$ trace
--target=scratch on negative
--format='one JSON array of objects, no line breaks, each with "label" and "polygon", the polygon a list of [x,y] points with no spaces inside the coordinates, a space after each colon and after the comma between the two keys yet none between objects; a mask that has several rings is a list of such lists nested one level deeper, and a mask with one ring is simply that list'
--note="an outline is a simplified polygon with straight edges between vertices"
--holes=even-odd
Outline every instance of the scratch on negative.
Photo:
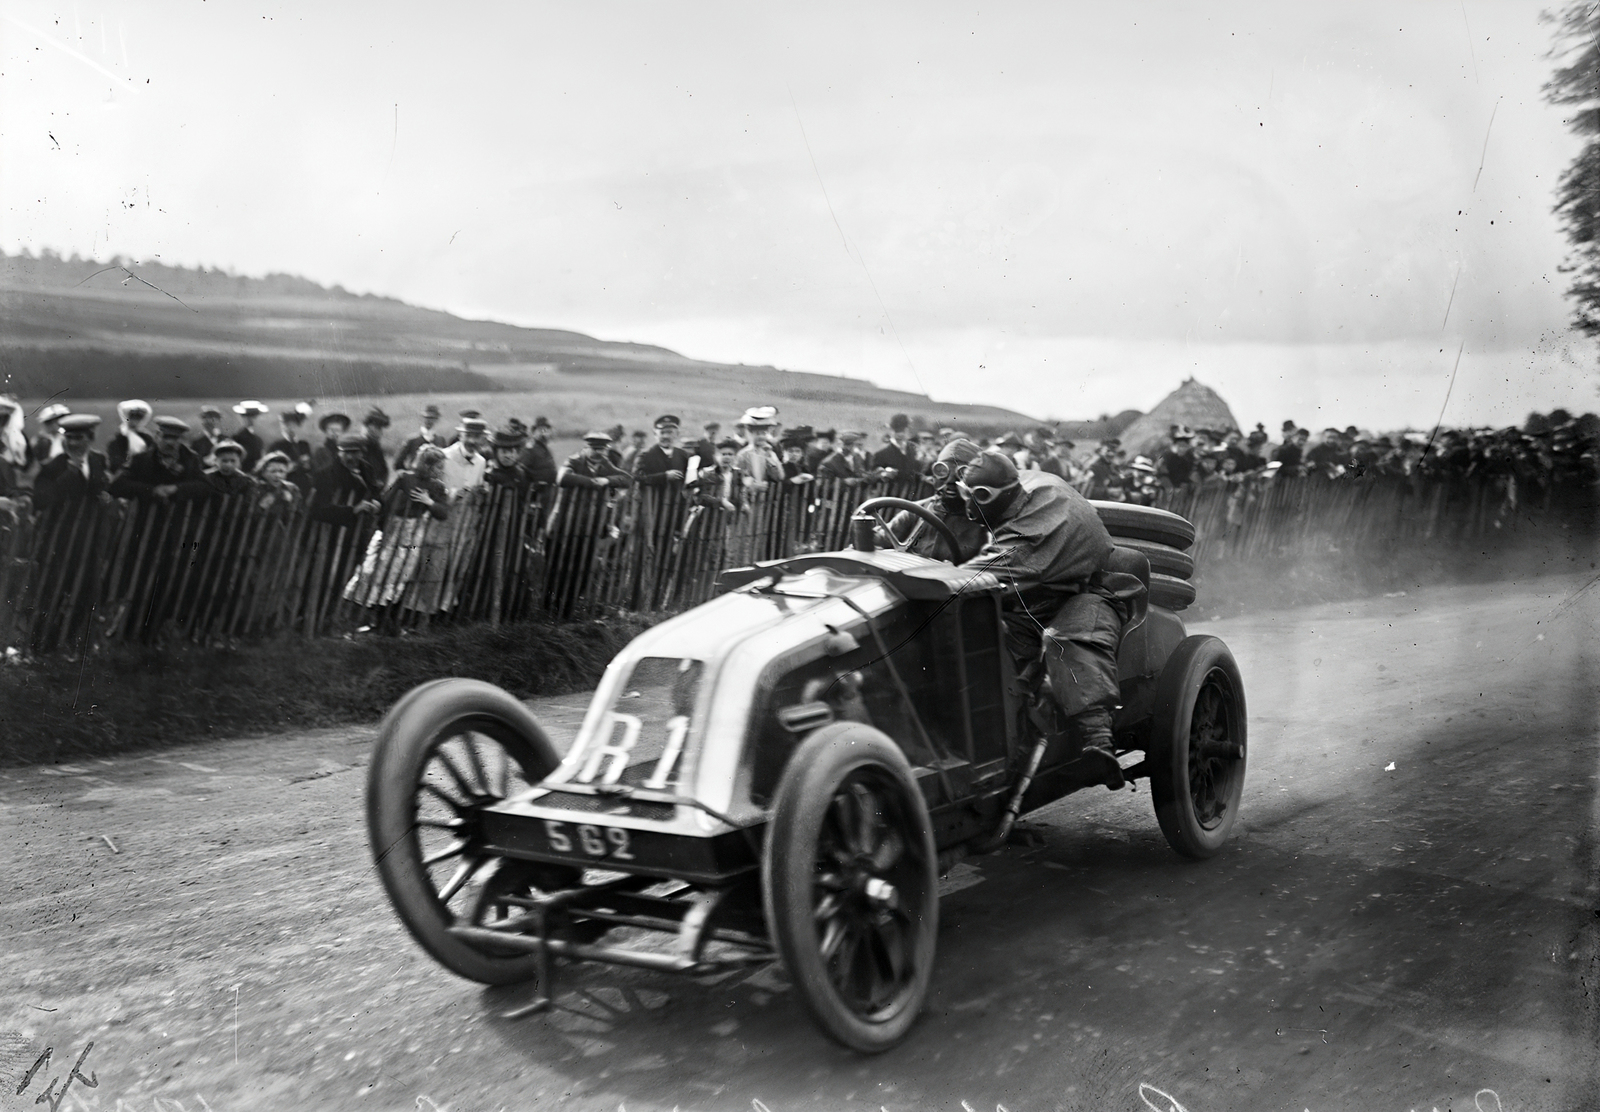
[{"label": "scratch on negative", "polygon": [[125,266],[119,264],[106,267],[94,272],[78,283],[77,286],[81,286],[94,277],[112,270],[119,270],[127,275],[124,284],[129,280],[136,281],[170,298],[189,310],[198,314],[199,310],[189,306],[178,297],[135,274]]},{"label": "scratch on negative", "polygon": [[1491,111],[1491,115],[1487,126],[1482,151],[1480,155],[1480,164],[1473,182],[1472,192],[1475,193],[1484,166],[1490,134],[1500,100],[1497,99]]}]

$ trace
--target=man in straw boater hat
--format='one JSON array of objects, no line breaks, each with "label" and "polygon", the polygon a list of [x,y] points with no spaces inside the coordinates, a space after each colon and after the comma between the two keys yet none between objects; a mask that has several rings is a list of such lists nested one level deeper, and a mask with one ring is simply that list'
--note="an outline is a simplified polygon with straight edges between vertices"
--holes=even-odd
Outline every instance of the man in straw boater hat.
[{"label": "man in straw boater hat", "polygon": [[489,440],[488,423],[480,418],[463,418],[456,430],[458,439],[443,450],[444,458],[442,481],[449,496],[453,498],[464,491],[482,487],[489,462],[483,454]]},{"label": "man in straw boater hat", "polygon": [[[990,530],[988,543],[961,567],[993,573],[1011,588],[1003,605],[1005,640],[1024,685],[1031,689],[1041,674],[1048,679],[1048,693],[1083,746],[1082,767],[1090,779],[1115,790],[1125,783],[1112,744],[1112,710],[1119,698],[1116,652],[1123,626],[1137,610],[1146,588],[1135,575],[1107,570],[1114,544],[1094,508],[1083,496],[1055,476],[1036,470],[1021,472],[1001,452],[985,451],[964,467],[956,482],[970,517]],[[1034,716],[1048,736],[1056,732],[1057,720],[1038,706]]]},{"label": "man in straw boater hat", "polygon": [[635,477],[642,487],[680,487],[687,476],[690,454],[676,443],[681,421],[676,415],[666,414],[653,421],[657,443],[640,453],[634,468]]},{"label": "man in straw boater hat", "polygon": [[152,412],[149,403],[138,399],[129,399],[118,403],[119,428],[108,443],[107,456],[113,474],[120,473],[133,457],[153,447],[153,436],[145,425]]},{"label": "man in straw boater hat", "polygon": [[243,451],[243,469],[247,472],[253,468],[264,453],[264,443],[254,427],[255,420],[269,412],[269,408],[263,403],[257,400],[246,400],[234,405],[231,409],[241,418],[241,425],[232,435],[231,439],[238,443]]},{"label": "man in straw boater hat", "polygon": [[51,403],[39,411],[37,419],[41,430],[32,443],[32,448],[35,461],[42,464],[65,452],[65,446],[59,423],[61,419],[69,415],[71,411],[69,407],[60,403]]},{"label": "man in straw boater hat", "polygon": [[69,413],[58,418],[63,447],[62,453],[47,460],[35,478],[33,492],[34,507],[41,510],[68,503],[89,500],[109,503],[113,497],[109,491],[109,463],[106,455],[93,448],[95,433],[102,419],[95,415]]}]

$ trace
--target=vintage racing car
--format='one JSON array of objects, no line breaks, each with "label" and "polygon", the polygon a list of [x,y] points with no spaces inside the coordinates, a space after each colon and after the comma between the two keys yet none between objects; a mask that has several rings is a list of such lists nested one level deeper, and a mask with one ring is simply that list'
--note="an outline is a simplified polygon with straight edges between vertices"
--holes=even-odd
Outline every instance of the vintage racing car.
[{"label": "vintage racing car", "polygon": [[[963,854],[993,851],[1005,842],[1016,817],[1097,781],[1078,761],[1081,742],[1050,726],[1037,681],[1018,674],[1001,640],[1005,587],[997,578],[881,545],[883,516],[910,508],[938,533],[944,524],[912,502],[873,498],[854,517],[852,549],[802,555],[724,572],[720,595],[643,633],[609,664],[570,750],[560,753],[523,703],[491,684],[444,678],[411,690],[386,716],[370,767],[367,807],[370,840],[381,879],[402,922],[426,951],[455,974],[490,985],[537,980],[539,997],[520,1014],[548,1005],[558,961],[581,960],[702,974],[782,959],[801,1001],[827,1035],[863,1053],[887,1049],[906,1034],[929,992],[938,919],[938,877]],[[1246,704],[1239,670],[1218,638],[1188,635],[1176,611],[1193,600],[1190,523],[1164,510],[1095,502],[1117,545],[1112,561],[1149,583],[1149,605],[1125,627],[1119,650],[1121,698],[1113,735],[1127,778],[1148,777],[1161,831],[1178,854],[1203,859],[1222,848],[1238,813],[1246,764]]]}]

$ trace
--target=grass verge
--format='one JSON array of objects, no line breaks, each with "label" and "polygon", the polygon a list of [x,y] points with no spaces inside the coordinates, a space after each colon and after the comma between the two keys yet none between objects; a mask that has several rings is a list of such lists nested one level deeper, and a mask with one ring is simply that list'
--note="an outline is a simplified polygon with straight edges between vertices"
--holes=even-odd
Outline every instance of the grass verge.
[{"label": "grass verge", "polygon": [[0,766],[46,763],[278,730],[375,721],[412,686],[449,675],[489,680],[520,697],[562,694],[593,686],[615,653],[653,621],[646,616],[627,616],[601,620],[450,629],[413,637],[346,640],[281,640],[229,648],[206,648],[186,643],[160,646],[117,645],[74,662],[58,658],[0,668]]}]

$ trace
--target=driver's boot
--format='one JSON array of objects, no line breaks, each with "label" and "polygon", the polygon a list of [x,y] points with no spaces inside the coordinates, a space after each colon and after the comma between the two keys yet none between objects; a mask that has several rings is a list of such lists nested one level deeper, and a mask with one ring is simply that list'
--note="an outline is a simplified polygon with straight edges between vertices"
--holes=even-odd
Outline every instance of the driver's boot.
[{"label": "driver's boot", "polygon": [[1099,706],[1086,709],[1071,720],[1082,741],[1081,761],[1099,774],[1101,783],[1111,790],[1118,790],[1125,786],[1126,780],[1115,754],[1112,733],[1112,713],[1108,707]]}]

